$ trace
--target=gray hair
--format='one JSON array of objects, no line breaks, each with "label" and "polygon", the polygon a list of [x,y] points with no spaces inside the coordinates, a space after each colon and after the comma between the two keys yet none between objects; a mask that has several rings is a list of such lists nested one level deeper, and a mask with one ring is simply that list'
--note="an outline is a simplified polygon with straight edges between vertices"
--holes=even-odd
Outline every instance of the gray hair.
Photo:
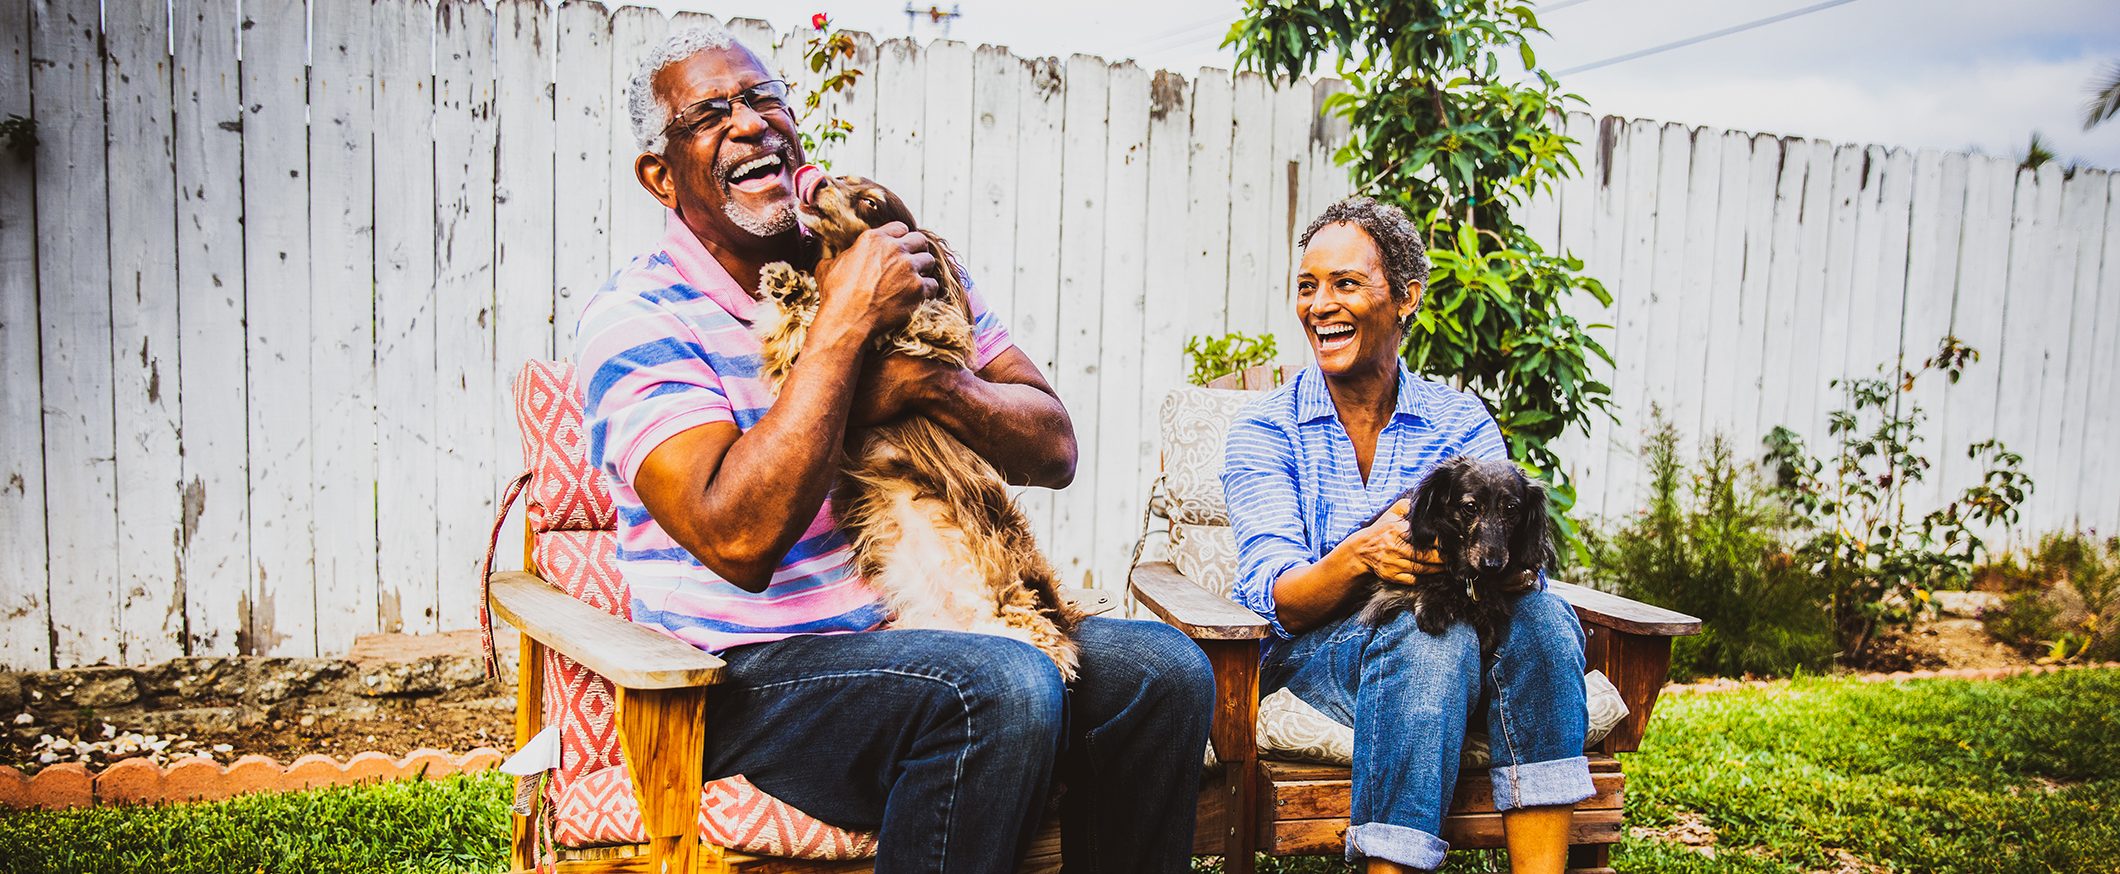
[{"label": "gray hair", "polygon": [[673,32],[642,60],[629,81],[627,99],[632,131],[641,151],[660,155],[667,146],[667,138],[663,132],[670,122],[674,110],[654,94],[653,79],[665,69],[704,51],[737,47],[758,56],[723,24],[709,21]]},{"label": "gray hair", "polygon": [[1425,288],[1429,267],[1419,229],[1400,208],[1362,196],[1344,199],[1331,205],[1312,221],[1300,237],[1299,246],[1307,248],[1314,234],[1328,225],[1344,223],[1353,224],[1363,229],[1377,246],[1393,299],[1401,302],[1409,297],[1411,285],[1418,284]]}]

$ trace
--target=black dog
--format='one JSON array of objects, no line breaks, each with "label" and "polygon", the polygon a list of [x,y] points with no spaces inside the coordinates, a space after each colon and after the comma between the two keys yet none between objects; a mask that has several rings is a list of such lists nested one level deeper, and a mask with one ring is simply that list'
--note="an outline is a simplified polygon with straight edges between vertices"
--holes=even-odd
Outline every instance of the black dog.
[{"label": "black dog", "polygon": [[1399,497],[1412,500],[1408,516],[1410,541],[1419,548],[1432,544],[1439,552],[1446,570],[1439,574],[1419,576],[1412,586],[1371,581],[1375,588],[1360,616],[1363,621],[1375,626],[1402,610],[1412,609],[1421,630],[1438,636],[1452,622],[1467,621],[1476,629],[1483,653],[1491,651],[1507,627],[1516,597],[1537,587],[1537,572],[1552,567],[1555,556],[1544,490],[1508,461],[1485,462],[1460,455],[1438,466],[1422,482]]}]

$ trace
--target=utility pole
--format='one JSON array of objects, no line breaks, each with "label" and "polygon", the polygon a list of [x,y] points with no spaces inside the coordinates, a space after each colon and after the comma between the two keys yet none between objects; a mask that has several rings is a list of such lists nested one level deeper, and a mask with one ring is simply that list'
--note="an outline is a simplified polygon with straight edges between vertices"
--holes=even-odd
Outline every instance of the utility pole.
[{"label": "utility pole", "polygon": [[925,9],[919,8],[909,2],[904,10],[908,17],[908,35],[911,35],[919,18],[925,17],[931,25],[939,27],[943,38],[948,38],[952,23],[961,16],[959,4],[954,4],[946,10],[938,5],[931,5]]}]

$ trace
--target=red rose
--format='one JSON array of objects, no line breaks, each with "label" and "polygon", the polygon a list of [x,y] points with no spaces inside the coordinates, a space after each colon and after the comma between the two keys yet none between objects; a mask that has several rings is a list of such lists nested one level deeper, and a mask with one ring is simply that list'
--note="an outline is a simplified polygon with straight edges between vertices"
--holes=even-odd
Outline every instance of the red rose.
[{"label": "red rose", "polygon": [[825,29],[828,23],[828,17],[825,13],[820,12],[812,15],[811,21],[813,29],[820,30]]}]

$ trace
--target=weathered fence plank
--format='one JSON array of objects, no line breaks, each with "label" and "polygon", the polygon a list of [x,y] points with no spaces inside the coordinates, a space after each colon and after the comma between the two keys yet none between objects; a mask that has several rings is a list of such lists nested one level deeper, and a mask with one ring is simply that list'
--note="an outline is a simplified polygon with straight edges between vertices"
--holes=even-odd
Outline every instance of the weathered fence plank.
[{"label": "weathered fence plank", "polygon": [[1150,249],[1143,271],[1141,390],[1136,415],[1145,448],[1140,483],[1150,482],[1160,469],[1159,412],[1168,388],[1184,384],[1185,364],[1182,348],[1190,310],[1195,304],[1195,279],[1187,274],[1188,161],[1191,154],[1191,89],[1183,76],[1167,71],[1157,71],[1150,82],[1148,100],[1146,224],[1165,243]]},{"label": "weathered fence plank", "polygon": [[175,162],[170,104],[172,84],[168,13],[161,5],[113,4],[105,9],[104,77],[107,106],[110,240],[123,242],[111,247],[112,342],[114,358],[116,549],[121,662],[155,662],[184,654],[184,616],[178,562],[182,526],[180,424],[176,378],[179,331],[176,293]]},{"label": "weathered fence plank", "polygon": [[309,178],[311,185],[310,264],[312,333],[310,384],[316,515],[317,652],[346,652],[355,637],[379,629],[377,510],[378,439],[374,323],[376,305],[374,131],[374,0],[343,0],[312,5]]},{"label": "weathered fence plank", "polygon": [[1234,79],[1229,175],[1225,183],[1230,193],[1226,237],[1228,247],[1227,330],[1253,334],[1271,333],[1267,315],[1267,301],[1279,296],[1269,291],[1275,280],[1264,252],[1271,244],[1270,221],[1274,211],[1269,191],[1277,190],[1273,160],[1273,98],[1264,77],[1254,72],[1240,72]]},{"label": "weathered fence plank", "polygon": [[[8,159],[0,162],[0,371],[13,377],[0,381],[0,473],[0,667],[38,670],[52,665],[47,552],[43,430],[41,426],[42,388],[37,296],[34,162]],[[31,117],[31,0],[0,1],[0,115]]]},{"label": "weathered fence plank", "polygon": [[[1017,344],[1052,382],[1057,384],[1060,302],[1064,141],[1067,82],[1063,66],[1053,59],[1018,60],[1025,87],[1019,97],[1016,196],[1017,249],[1013,267],[1015,279],[1013,310],[1006,313]],[[1042,488],[1023,491],[1019,500],[1049,555],[1054,554],[1054,506],[1056,493]]]},{"label": "weathered fence plank", "polygon": [[879,82],[901,83],[892,87],[879,87],[877,112],[875,170],[916,214],[920,215],[926,202],[923,185],[924,171],[923,150],[928,142],[921,129],[926,121],[924,107],[926,98],[924,58],[917,45],[908,39],[893,39],[880,44],[875,74]]},{"label": "weathered fence plank", "polygon": [[[59,111],[40,114],[36,148],[35,211],[46,231],[36,237],[37,317],[40,329],[46,514],[53,598],[50,602],[53,650],[60,664],[82,664],[112,657],[120,644],[116,517],[111,280],[106,217],[105,119],[101,112]],[[32,0],[30,86],[39,104],[55,107],[100,106],[104,95],[98,5],[92,0]]]},{"label": "weathered fence plank", "polygon": [[492,378],[495,356],[495,146],[493,58],[494,15],[478,0],[446,0],[437,7],[435,110],[437,365],[437,432],[449,436],[441,443],[436,472],[440,494],[452,497],[439,510],[440,573],[437,613],[442,628],[466,628],[475,621],[478,589],[476,575],[490,530],[502,470],[514,471],[494,457],[495,433],[491,409],[500,390]]},{"label": "weathered fence plank", "polygon": [[1706,242],[1711,252],[1707,272],[1689,292],[1707,298],[1704,308],[1703,343],[1680,366],[1699,368],[1697,381],[1680,376],[1681,387],[1693,382],[1691,390],[1698,401],[1689,437],[1702,440],[1714,432],[1734,441],[1739,450],[1749,450],[1751,435],[1733,432],[1740,343],[1753,323],[1745,309],[1746,239],[1747,219],[1752,210],[1752,140],[1747,134],[1732,131],[1719,134],[1704,130],[1700,139],[1715,138],[1719,166],[1714,185],[1718,193],[1698,218],[1704,223],[1713,214],[1713,233]]},{"label": "weathered fence plank", "polygon": [[554,348],[558,354],[572,356],[577,318],[588,298],[606,279],[613,264],[607,257],[613,165],[610,156],[613,129],[623,126],[624,109],[614,102],[611,12],[594,0],[577,0],[561,4],[557,11],[554,152],[554,177],[568,182],[554,186]]},{"label": "weathered fence plank", "polygon": [[1101,380],[1098,373],[1100,310],[1103,248],[1106,244],[1106,153],[1109,70],[1100,58],[1077,54],[1067,60],[1063,149],[1064,196],[1057,240],[1060,251],[1056,365],[1051,374],[1053,383],[1075,418],[1081,448],[1074,487],[1054,495],[1054,533],[1049,542],[1057,572],[1067,585],[1091,585],[1096,533],[1095,486],[1103,459],[1093,452]]},{"label": "weathered fence plank", "polygon": [[1017,187],[1016,164],[1021,144],[1018,135],[1019,94],[1022,87],[1022,67],[1006,49],[981,45],[974,57],[971,149],[967,171],[970,193],[969,223],[960,253],[984,300],[1013,328],[1021,328],[1016,322],[1015,276]]},{"label": "weathered fence plank", "polygon": [[1229,236],[1227,230],[1232,192],[1230,182],[1233,91],[1228,72],[1204,67],[1193,80],[1190,158],[1188,170],[1187,243],[1185,250],[1187,285],[1201,290],[1190,298],[1180,344],[1196,336],[1213,336],[1240,329],[1232,321],[1227,301]]},{"label": "weathered fence plank", "polygon": [[[1082,307],[1095,313],[1100,325],[1091,329],[1097,350],[1093,373],[1099,383],[1092,440],[1083,441],[1083,455],[1095,453],[1097,468],[1093,483],[1096,528],[1089,561],[1094,585],[1113,590],[1122,589],[1145,498],[1144,444],[1155,442],[1153,420],[1141,419],[1146,302],[1145,267],[1151,230],[1147,223],[1148,199],[1149,75],[1129,61],[1110,67],[1105,147],[1104,239],[1102,245],[1100,307]],[[1168,339],[1156,336],[1145,341],[1163,344]]]},{"label": "weathered fence plank", "polygon": [[1957,292],[1950,332],[1982,355],[1961,382],[1946,391],[1941,407],[1944,411],[1943,441],[1936,454],[1937,466],[1934,472],[1946,494],[1955,494],[1979,474],[1963,454],[1967,444],[1993,437],[2002,347],[2004,305],[2009,291],[2007,280],[2011,251],[2011,226],[2016,192],[2017,168],[2009,159],[1975,156],[1970,160],[1963,243],[1959,251]]},{"label": "weathered fence plank", "polygon": [[628,104],[628,89],[635,70],[670,32],[670,19],[660,10],[628,5],[614,10],[611,26],[610,122],[607,158],[610,169],[609,235],[610,259],[602,265],[595,287],[632,258],[645,252],[663,233],[666,210],[640,187],[633,167],[641,150],[630,125],[632,107]]},{"label": "weathered fence plank", "polygon": [[[494,290],[494,354],[490,360],[491,468],[500,480],[523,466],[511,386],[513,377],[525,358],[554,356],[556,263],[553,259],[557,220],[554,204],[557,189],[553,13],[542,0],[499,0],[494,9],[493,107],[496,117],[496,164],[494,188],[493,284]],[[512,509],[497,542],[510,545],[523,542],[524,512]],[[523,562],[517,549],[498,549],[496,568],[516,568]]]},{"label": "weathered fence plank", "polygon": [[437,607],[441,547],[436,510],[443,502],[437,477],[438,447],[449,438],[438,431],[437,313],[433,291],[436,274],[434,92],[430,70],[435,13],[423,0],[376,0],[374,161],[377,179],[389,179],[391,196],[375,198],[377,424],[378,618],[383,632],[430,632],[439,629]]},{"label": "weathered fence plank", "polygon": [[[2066,182],[2064,224],[2060,231],[2071,257],[2059,265],[2068,281],[2057,279],[2053,293],[2067,292],[2071,300],[2065,322],[2051,326],[2057,346],[2065,336],[2067,354],[2057,379],[2052,366],[2042,384],[2041,440],[2031,456],[2045,464],[2049,482],[2061,488],[2047,493],[2044,503],[2058,525],[2082,525],[2097,515],[2083,513],[2087,482],[2082,476],[2087,454],[2095,452],[2085,441],[2080,425],[2092,406],[2090,370],[2098,341],[2098,300],[2109,183],[2104,171],[2079,170]],[[2099,446],[2110,446],[2110,440],[2100,437]],[[2108,334],[2102,341],[2114,342]]]},{"label": "weathered fence plank", "polygon": [[[1935,351],[1938,341],[1950,331],[1951,310],[1957,290],[1957,251],[1963,226],[1967,179],[1965,155],[1923,150],[1914,158],[1906,275],[1900,328],[1903,366],[1911,370]],[[1928,414],[1917,432],[1932,460],[1960,452],[1942,442],[1943,402],[1946,396],[1946,380],[1930,377],[1919,382],[1909,400]],[[1930,469],[1923,481],[1909,489],[1910,503],[1920,507],[1934,506],[1942,499],[1944,486],[1939,467]]]},{"label": "weathered fence plank", "polygon": [[973,114],[973,49],[960,41],[939,40],[926,47],[922,66],[925,95],[921,110],[919,158],[923,182],[922,199],[911,204],[923,226],[933,229],[950,241],[967,239],[972,213],[971,166],[975,125]]}]

